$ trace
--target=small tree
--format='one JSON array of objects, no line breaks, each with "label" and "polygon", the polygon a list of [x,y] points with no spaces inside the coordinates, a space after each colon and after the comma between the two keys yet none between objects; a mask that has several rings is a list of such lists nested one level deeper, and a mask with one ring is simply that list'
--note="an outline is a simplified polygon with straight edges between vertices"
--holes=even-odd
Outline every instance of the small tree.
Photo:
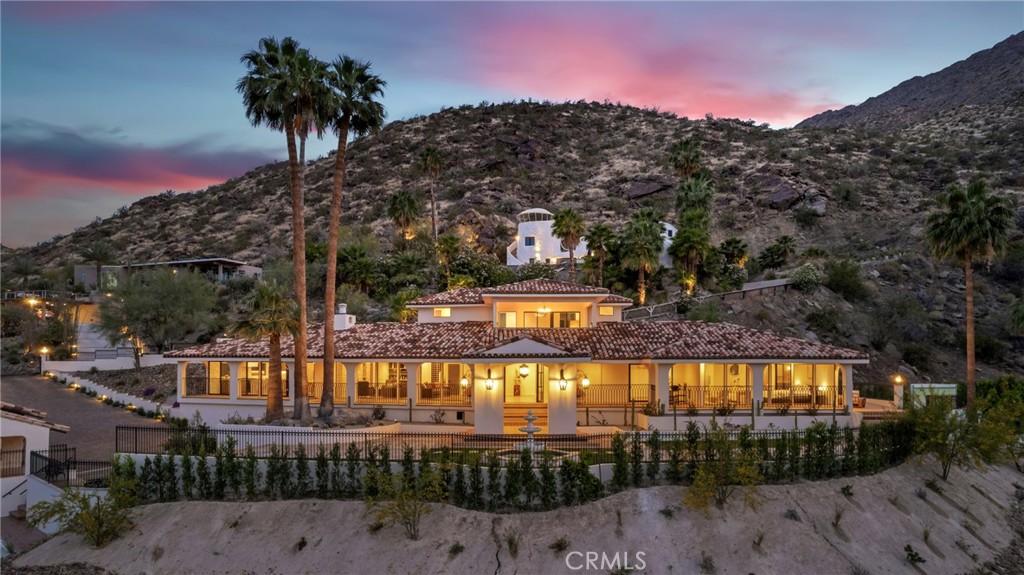
[{"label": "small tree", "polygon": [[913,403],[909,410],[909,416],[915,427],[915,452],[921,455],[933,455],[940,464],[942,480],[947,480],[953,466],[964,468],[980,468],[987,464],[995,464],[1007,461],[1011,456],[1011,447],[1019,440],[1014,425],[1020,416],[1021,404],[1012,400],[1005,403],[996,403],[985,400],[978,400],[976,410],[967,411],[953,410],[951,402],[934,400]]},{"label": "small tree", "polygon": [[698,464],[693,483],[684,493],[684,504],[688,507],[702,511],[706,516],[712,502],[721,509],[738,489],[743,490],[745,504],[752,509],[757,509],[760,504],[760,494],[756,486],[763,481],[752,450],[738,450],[725,430],[712,423],[712,427],[707,433],[705,440],[710,459]]},{"label": "small tree", "polygon": [[417,482],[410,486],[403,481],[395,482],[384,482],[379,496],[367,500],[368,511],[374,514],[376,521],[386,525],[400,524],[412,541],[419,539],[421,519],[431,511],[431,503],[441,501],[443,492],[440,475],[432,467],[423,469]]},{"label": "small tree", "polygon": [[64,489],[59,498],[52,501],[42,501],[32,506],[28,518],[30,523],[35,526],[41,526],[51,522],[56,522],[61,532],[68,532],[82,536],[87,542],[95,547],[102,547],[128,530],[133,525],[128,516],[128,510],[119,499],[114,497],[102,498],[82,491],[76,488]]},{"label": "small tree", "polygon": [[100,305],[100,331],[113,345],[123,341],[129,342],[135,351],[135,369],[141,368],[141,354],[143,343],[152,346],[159,352],[163,352],[170,343],[183,340],[206,327],[210,319],[215,299],[213,286],[199,275],[192,273],[174,273],[170,270],[164,269],[134,276],[110,298],[104,299]]}]

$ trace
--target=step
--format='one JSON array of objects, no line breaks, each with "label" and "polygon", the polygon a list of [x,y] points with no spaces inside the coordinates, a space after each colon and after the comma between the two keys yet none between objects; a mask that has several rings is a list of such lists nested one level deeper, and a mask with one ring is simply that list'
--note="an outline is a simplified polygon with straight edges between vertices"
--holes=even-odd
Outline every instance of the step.
[{"label": "step", "polygon": [[25,504],[21,504],[14,510],[10,512],[9,516],[13,519],[24,521],[27,515],[27,510]]}]

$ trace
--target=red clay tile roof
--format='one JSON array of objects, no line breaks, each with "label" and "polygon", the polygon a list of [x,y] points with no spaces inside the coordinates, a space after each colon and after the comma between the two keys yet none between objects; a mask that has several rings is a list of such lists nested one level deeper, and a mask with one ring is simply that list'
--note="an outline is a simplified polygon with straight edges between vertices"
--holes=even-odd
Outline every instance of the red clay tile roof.
[{"label": "red clay tile roof", "polygon": [[[718,361],[740,359],[790,360],[867,360],[868,356],[863,352],[780,336],[736,325],[685,321],[683,322],[601,323],[588,328],[543,329],[539,328],[519,329],[494,327],[490,322],[415,323],[411,324],[385,323],[362,324],[335,333],[336,355],[339,361],[368,359],[453,360],[481,355],[481,351],[498,347],[517,337],[530,337],[562,350],[575,357],[588,357],[594,360],[707,360]],[[191,358],[264,358],[268,356],[268,342],[250,343],[239,340],[229,340],[167,353],[168,357]],[[311,327],[308,342],[309,358],[317,358],[323,355],[322,328]],[[291,338],[283,338],[283,356],[293,357]]]},{"label": "red clay tile roof", "polygon": [[28,408],[5,402],[0,402],[0,412],[2,416],[12,420],[48,428],[61,433],[66,433],[70,430],[69,426],[51,422],[46,419],[46,413],[32,408]]},{"label": "red clay tile roof", "polygon": [[612,294],[606,289],[546,279],[533,279],[487,288],[459,288],[452,290],[424,296],[411,301],[406,305],[413,306],[459,305],[484,304],[484,297],[495,295],[501,296],[512,295],[607,295],[600,303],[624,303],[633,304],[631,299]]}]

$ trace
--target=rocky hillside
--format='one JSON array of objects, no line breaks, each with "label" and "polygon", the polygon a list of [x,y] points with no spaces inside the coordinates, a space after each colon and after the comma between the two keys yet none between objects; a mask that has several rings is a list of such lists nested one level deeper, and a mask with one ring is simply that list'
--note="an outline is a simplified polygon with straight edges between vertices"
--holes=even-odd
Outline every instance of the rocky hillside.
[{"label": "rocky hillside", "polygon": [[1020,32],[989,49],[977,53],[938,72],[922,77],[914,77],[878,96],[870,98],[861,104],[848,106],[839,110],[830,110],[804,120],[796,127],[833,127],[854,125],[882,131],[905,128],[922,122],[940,113],[966,106],[997,110],[1002,107],[1021,104],[1024,100],[1024,32]]},{"label": "rocky hillside", "polygon": [[[1005,54],[1020,49],[1024,36],[1018,35],[939,74],[960,88],[941,98],[971,105],[940,107],[927,119],[879,134],[856,123],[837,127],[774,130],[737,120],[706,118],[694,120],[655,110],[589,102],[555,104],[524,102],[448,108],[429,116],[390,123],[379,135],[358,140],[351,146],[342,220],[350,234],[375,234],[386,247],[397,235],[385,212],[385,199],[401,188],[425,193],[429,183],[415,167],[417,156],[428,144],[440,147],[447,161],[437,186],[442,229],[452,229],[503,260],[505,248],[515,233],[515,214],[528,207],[577,208],[589,223],[621,224],[640,206],[654,206],[672,220],[675,180],[667,160],[670,144],[688,136],[701,141],[704,162],[715,178],[713,242],[733,236],[743,239],[755,255],[783,234],[795,237],[799,254],[812,247],[818,259],[850,257],[863,264],[869,296],[854,304],[827,293],[765,309],[725,309],[725,320],[871,350],[877,377],[898,367],[934,379],[963,377],[959,338],[963,320],[962,271],[929,258],[923,240],[924,223],[938,195],[951,184],[982,176],[1021,213],[1013,237],[1019,246],[1024,228],[1024,99],[1004,99],[977,106],[955,94],[977,93],[966,85],[989,81],[998,60],[1019,77],[1022,59],[1007,64]],[[46,269],[76,263],[79,246],[103,238],[133,261],[222,256],[263,264],[289,256],[290,208],[286,165],[271,164],[204,191],[151,196],[74,232],[20,251]],[[978,331],[999,344],[981,359],[984,374],[1024,370],[1024,344],[1007,333],[1008,307],[1024,286],[1024,249],[1018,248],[991,269],[978,271]],[[333,156],[310,161],[307,176],[306,218],[310,238],[325,238]],[[904,89],[921,87],[920,101],[936,102],[936,81],[930,76]],[[899,332],[889,329],[885,318],[900,318],[905,327]]]}]

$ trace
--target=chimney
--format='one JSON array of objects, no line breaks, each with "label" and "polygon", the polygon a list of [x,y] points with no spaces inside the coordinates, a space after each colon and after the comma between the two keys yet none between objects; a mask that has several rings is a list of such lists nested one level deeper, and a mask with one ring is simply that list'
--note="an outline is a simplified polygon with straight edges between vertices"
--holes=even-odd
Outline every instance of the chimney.
[{"label": "chimney", "polygon": [[356,317],[347,313],[347,304],[343,303],[339,303],[336,307],[336,312],[334,316],[334,331],[340,331],[345,330],[355,325],[356,321]]}]

